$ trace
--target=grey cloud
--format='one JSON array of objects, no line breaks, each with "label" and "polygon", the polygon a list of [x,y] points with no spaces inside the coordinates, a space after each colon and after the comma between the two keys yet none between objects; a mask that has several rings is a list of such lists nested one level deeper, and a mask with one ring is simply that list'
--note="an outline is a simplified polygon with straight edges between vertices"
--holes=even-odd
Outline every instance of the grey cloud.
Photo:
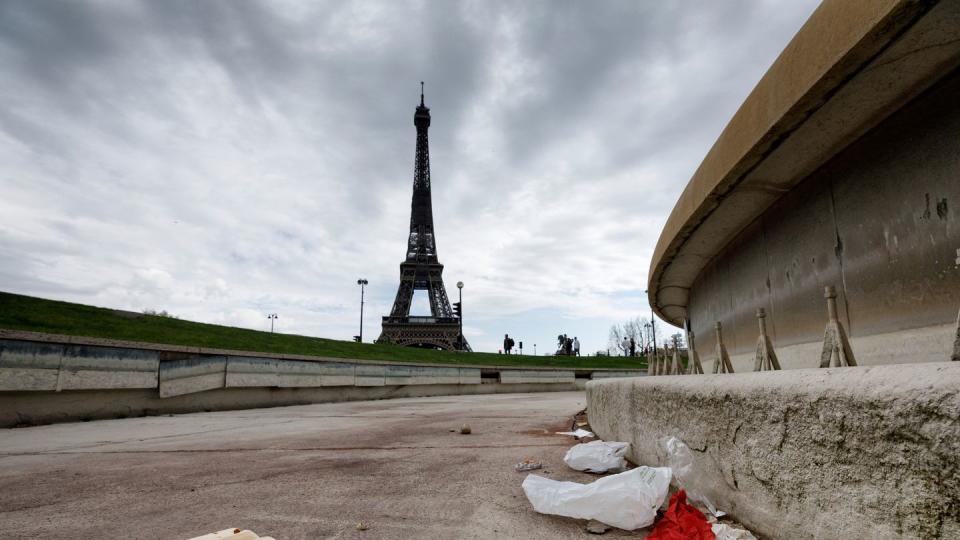
[{"label": "grey cloud", "polygon": [[[367,325],[390,308],[408,224],[414,148],[413,111],[422,79],[434,118],[430,134],[439,250],[449,281],[466,280],[478,348],[494,349],[502,317],[555,313],[557,326],[577,318],[595,327],[644,307],[641,295],[650,252],[675,198],[729,117],[816,3],[812,0],[785,4],[761,2],[357,2],[163,1],[125,2],[0,1],[0,99],[0,289],[131,309],[155,308],[211,322],[263,327],[262,311],[281,312],[284,331],[343,338],[354,335],[355,278],[369,277]],[[605,341],[605,336],[582,336],[582,341]],[[545,344],[556,329],[543,327]]]}]

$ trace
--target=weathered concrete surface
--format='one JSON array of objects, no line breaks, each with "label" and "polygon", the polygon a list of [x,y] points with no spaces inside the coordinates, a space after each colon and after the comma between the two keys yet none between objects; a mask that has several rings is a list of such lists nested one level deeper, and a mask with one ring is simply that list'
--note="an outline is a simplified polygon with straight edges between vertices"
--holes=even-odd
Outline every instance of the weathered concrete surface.
[{"label": "weathered concrete surface", "polygon": [[753,531],[771,538],[823,539],[876,538],[960,538],[960,364],[944,363],[763,372],[728,375],[677,376],[590,381],[587,386],[590,426],[603,439],[631,442],[630,457],[639,464],[666,464],[657,441],[664,436],[678,436],[693,449],[698,489]]},{"label": "weathered concrete surface", "polygon": [[[531,539],[584,538],[584,522],[534,513],[520,487],[525,474],[515,472],[512,465],[527,457],[542,461],[546,477],[587,483],[596,476],[571,470],[561,460],[573,439],[546,433],[569,428],[570,416],[586,405],[583,393],[549,393],[359,402],[69,424],[0,431],[0,538],[186,538],[231,526],[242,527],[280,539],[321,538],[517,538]],[[643,534],[611,530],[603,538],[639,537]],[[464,423],[471,424],[473,435],[449,432]],[[360,520],[370,528],[362,533],[354,528]]]}]

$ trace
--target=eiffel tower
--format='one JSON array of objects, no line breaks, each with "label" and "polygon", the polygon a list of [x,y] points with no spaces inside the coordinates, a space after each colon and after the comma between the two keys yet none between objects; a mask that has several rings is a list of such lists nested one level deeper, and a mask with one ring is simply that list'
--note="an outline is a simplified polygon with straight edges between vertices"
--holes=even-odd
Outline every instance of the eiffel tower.
[{"label": "eiffel tower", "polygon": [[[428,130],[431,120],[429,109],[424,104],[423,85],[421,81],[421,103],[415,110],[414,121],[417,132],[414,178],[409,237],[406,258],[400,265],[400,283],[390,315],[383,317],[381,334],[377,342],[408,346],[470,351],[470,346],[460,334],[460,320],[455,315],[451,307],[442,278],[443,265],[439,263],[437,256],[432,213],[431,180],[429,160]],[[431,316],[409,316],[414,290],[428,290]]]}]

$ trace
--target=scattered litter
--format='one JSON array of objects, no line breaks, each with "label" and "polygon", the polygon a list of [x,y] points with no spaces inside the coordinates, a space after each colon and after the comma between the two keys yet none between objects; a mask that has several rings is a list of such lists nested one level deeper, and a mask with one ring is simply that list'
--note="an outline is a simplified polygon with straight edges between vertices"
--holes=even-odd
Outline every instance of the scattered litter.
[{"label": "scattered litter", "polygon": [[747,530],[734,528],[727,524],[721,523],[714,523],[711,527],[714,534],[717,540],[757,540],[753,534]]},{"label": "scattered litter", "polygon": [[671,479],[670,469],[665,467],[655,468],[643,466],[629,471],[601,478],[589,484],[556,481],[532,474],[528,475],[522,484],[525,494],[537,512],[583,519],[593,519],[612,526],[627,530],[633,530],[650,525],[655,519],[657,510],[664,502]]},{"label": "scattered litter", "polygon": [[362,522],[358,522],[356,526],[356,530],[363,531],[368,530],[368,526]]},{"label": "scattered litter", "polygon": [[588,443],[576,445],[570,448],[564,457],[564,461],[567,465],[576,470],[597,473],[612,471],[619,472],[626,468],[626,461],[624,457],[629,447],[629,443],[621,442],[592,441]]},{"label": "scattered litter", "polygon": [[588,422],[586,421],[577,421],[576,424],[577,427],[582,427],[588,425]]},{"label": "scattered litter", "polygon": [[594,434],[592,432],[582,429],[576,429],[575,431],[567,432],[557,432],[555,434],[572,436],[578,439],[588,437],[594,437]]},{"label": "scattered litter", "polygon": [[714,534],[703,513],[687,502],[686,493],[682,488],[672,496],[667,510],[648,536],[646,540],[714,540]]},{"label": "scattered litter", "polygon": [[262,537],[249,530],[242,530],[238,528],[229,528],[213,533],[208,534],[190,539],[191,540],[275,540],[271,537],[265,536]]},{"label": "scattered litter", "polygon": [[592,534],[604,534],[612,528],[610,526],[596,520],[590,520],[587,524],[585,528],[586,531]]},{"label": "scattered litter", "polygon": [[675,436],[661,438],[661,446],[666,450],[668,464],[671,469],[679,487],[687,492],[689,499],[693,502],[701,502],[717,519],[727,514],[717,509],[707,497],[694,489],[693,484],[694,477],[693,464],[693,456],[688,446]]},{"label": "scattered litter", "polygon": [[531,458],[527,458],[520,462],[515,465],[515,470],[519,472],[523,472],[542,468],[542,462],[536,461]]},{"label": "scattered litter", "polygon": [[459,430],[461,434],[471,434],[471,427],[467,424],[463,424],[460,428],[460,430]]}]

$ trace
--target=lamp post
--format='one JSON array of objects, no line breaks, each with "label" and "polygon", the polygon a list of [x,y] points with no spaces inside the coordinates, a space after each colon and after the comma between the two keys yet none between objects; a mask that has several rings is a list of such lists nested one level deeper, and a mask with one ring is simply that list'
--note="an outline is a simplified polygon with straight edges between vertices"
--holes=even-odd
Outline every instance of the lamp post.
[{"label": "lamp post", "polygon": [[459,293],[460,316],[458,321],[459,323],[459,328],[458,349],[463,351],[463,339],[462,316],[462,290],[465,284],[461,281],[458,281],[456,285],[458,289]]},{"label": "lamp post", "polygon": [[364,288],[369,282],[365,279],[358,279],[357,283],[361,288],[360,325],[360,330],[358,338],[358,342],[362,343],[363,321],[364,292]]},{"label": "lamp post", "polygon": [[[653,345],[653,352],[655,356],[657,352],[655,332],[655,328],[654,311],[651,303],[650,308],[651,306],[651,317],[650,321],[651,327],[651,334]],[[645,290],[644,293],[648,295],[648,290]]]},{"label": "lamp post", "polygon": [[268,320],[269,318],[271,326],[270,328],[270,332],[273,333],[274,331],[274,322],[278,317],[276,313],[273,313],[268,315]]}]

